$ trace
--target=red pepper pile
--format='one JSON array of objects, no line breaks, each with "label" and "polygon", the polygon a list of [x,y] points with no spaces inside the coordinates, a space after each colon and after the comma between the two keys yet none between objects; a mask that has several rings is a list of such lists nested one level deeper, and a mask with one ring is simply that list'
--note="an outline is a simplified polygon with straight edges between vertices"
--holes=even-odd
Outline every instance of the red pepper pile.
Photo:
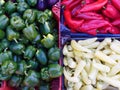
[{"label": "red pepper pile", "polygon": [[64,11],[65,25],[66,25],[70,28],[72,32],[81,32],[90,34],[95,35],[98,33],[102,33],[104,34],[108,33],[115,34],[120,34],[120,0],[63,0],[61,4],[65,6]]}]

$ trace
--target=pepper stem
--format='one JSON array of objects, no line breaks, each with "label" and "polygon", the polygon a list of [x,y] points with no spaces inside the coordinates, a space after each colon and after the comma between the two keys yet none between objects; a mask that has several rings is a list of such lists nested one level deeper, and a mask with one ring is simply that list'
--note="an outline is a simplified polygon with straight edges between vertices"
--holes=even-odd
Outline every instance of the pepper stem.
[{"label": "pepper stem", "polygon": [[28,21],[26,19],[25,23],[28,28]]},{"label": "pepper stem", "polygon": [[30,65],[28,66],[26,66],[26,68],[30,68],[32,66]]},{"label": "pepper stem", "polygon": [[27,72],[25,70],[24,72],[25,76],[28,76]]},{"label": "pepper stem", "polygon": [[8,48],[5,48],[4,52],[6,52]]},{"label": "pepper stem", "polygon": [[25,51],[22,51],[22,53],[25,53]]},{"label": "pepper stem", "polygon": [[36,26],[34,27],[38,30],[40,29]]},{"label": "pepper stem", "polygon": [[17,43],[19,42],[15,39],[17,38],[12,39]]}]

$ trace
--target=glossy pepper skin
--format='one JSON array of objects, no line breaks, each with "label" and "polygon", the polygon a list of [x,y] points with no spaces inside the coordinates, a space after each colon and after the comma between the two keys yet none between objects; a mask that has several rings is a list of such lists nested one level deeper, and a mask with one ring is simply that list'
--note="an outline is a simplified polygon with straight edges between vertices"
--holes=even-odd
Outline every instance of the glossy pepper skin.
[{"label": "glossy pepper skin", "polygon": [[28,5],[31,6],[35,6],[37,4],[37,0],[27,0]]},{"label": "glossy pepper skin", "polygon": [[0,52],[1,52],[7,48],[8,48],[8,47],[10,43],[7,39],[2,39],[1,43],[0,44]]},{"label": "glossy pepper skin", "polygon": [[6,30],[7,39],[10,41],[18,39],[20,36],[20,34],[18,32],[14,31],[12,27],[10,26],[8,26]]},{"label": "glossy pepper skin", "polygon": [[1,0],[0,3],[0,8],[5,4],[5,0]]},{"label": "glossy pepper skin", "polygon": [[21,87],[20,90],[35,90],[35,88],[34,87],[30,87],[24,86],[25,87]]},{"label": "glossy pepper skin", "polygon": [[4,30],[6,28],[9,23],[9,18],[5,15],[0,15],[0,23],[1,21],[0,25],[0,29]]},{"label": "glossy pepper skin", "polygon": [[50,90],[50,86],[49,83],[40,83],[38,90]]},{"label": "glossy pepper skin", "polygon": [[49,66],[48,64],[48,69],[50,77],[52,78],[56,78],[62,75],[62,67],[58,64],[50,64]]},{"label": "glossy pepper skin", "polygon": [[17,63],[11,60],[7,60],[5,61],[4,61],[1,67],[2,73],[5,74],[9,75],[10,73],[10,75],[14,73],[16,71],[17,67]]},{"label": "glossy pepper skin", "polygon": [[17,16],[22,16],[17,12],[15,12],[10,15],[11,18]]},{"label": "glossy pepper skin", "polygon": [[23,52],[25,48],[25,46],[23,44],[19,43],[12,43],[10,46],[10,50],[14,53],[18,55],[21,55]]},{"label": "glossy pepper skin", "polygon": [[53,14],[51,10],[47,9],[43,12],[47,14],[48,18],[48,20],[54,19],[53,18]]},{"label": "glossy pepper skin", "polygon": [[36,48],[33,46],[28,46],[26,50],[25,49],[24,58],[25,58],[29,60],[29,59],[33,59],[31,58],[35,55],[36,51]]},{"label": "glossy pepper skin", "polygon": [[51,33],[51,29],[50,26],[51,24],[50,23],[46,21],[44,24],[40,24],[40,31],[42,35],[46,35],[50,33]]},{"label": "glossy pepper skin", "polygon": [[20,2],[25,2],[27,0],[15,0],[19,3]]},{"label": "glossy pepper skin", "polygon": [[25,86],[32,87],[34,87],[38,85],[39,83],[39,81],[40,75],[36,72],[32,70],[28,71],[28,76],[26,76],[23,82]]},{"label": "glossy pepper skin", "polygon": [[5,80],[9,80],[11,76],[11,75],[6,74],[2,74],[2,71],[0,75],[0,80],[3,80],[1,81]]},{"label": "glossy pepper skin", "polygon": [[41,79],[47,81],[47,82],[50,81],[50,77],[48,69],[48,67],[45,67],[41,69],[40,73]]},{"label": "glossy pepper skin", "polygon": [[25,2],[19,2],[17,6],[17,11],[22,14],[24,11],[30,8],[29,5]]},{"label": "glossy pepper skin", "polygon": [[33,60],[29,60],[28,63],[29,66],[31,66],[30,69],[36,70],[38,68],[39,64],[37,61]]},{"label": "glossy pepper skin", "polygon": [[40,49],[38,51],[37,49],[36,56],[37,60],[41,63],[39,64],[46,65],[47,63],[47,56],[45,52],[43,51],[45,50]]},{"label": "glossy pepper skin", "polygon": [[17,31],[22,30],[25,26],[25,24],[21,17],[17,16],[14,17],[13,16],[10,20],[10,23],[12,27],[16,29]]},{"label": "glossy pepper skin", "polygon": [[48,56],[49,60],[58,61],[60,57],[60,49],[56,47],[51,47],[53,48],[50,48],[48,52]]},{"label": "glossy pepper skin", "polygon": [[30,41],[34,41],[32,40],[37,39],[35,38],[39,35],[36,29],[35,28],[34,24],[29,25],[28,27],[24,28],[23,32],[27,39],[29,39]]},{"label": "glossy pepper skin", "polygon": [[16,7],[15,3],[11,2],[13,1],[9,1],[5,3],[5,9],[6,13],[10,14],[14,12],[15,12],[17,7]]},{"label": "glossy pepper skin", "polygon": [[18,39],[20,43],[27,45],[29,42],[29,41],[24,35],[20,35],[22,36]]},{"label": "glossy pepper skin", "polygon": [[5,11],[4,12],[3,8],[0,8],[0,15],[3,15]]},{"label": "glossy pepper skin", "polygon": [[116,7],[120,12],[120,0],[111,0],[113,5],[115,6],[113,7]]},{"label": "glossy pepper skin", "polygon": [[13,56],[11,51],[8,51],[0,53],[0,65],[5,61],[9,60],[13,60],[12,59]]},{"label": "glossy pepper skin", "polygon": [[21,60],[18,64],[18,69],[17,67],[16,74],[19,75],[24,75],[24,74],[27,69],[27,65],[25,61],[23,60]]},{"label": "glossy pepper skin", "polygon": [[22,77],[21,76],[13,75],[8,82],[8,85],[12,87],[18,87],[20,85],[22,81]]},{"label": "glossy pepper skin", "polygon": [[18,63],[22,60],[21,57],[22,56],[14,55],[13,57],[13,61]]},{"label": "glossy pepper skin", "polygon": [[44,36],[44,37],[41,41],[42,45],[46,48],[50,48],[54,46],[55,43],[55,39],[53,35],[51,34],[46,35],[48,36]]},{"label": "glossy pepper skin", "polygon": [[36,18],[36,12],[35,14],[34,10],[30,9],[28,9],[24,12],[23,17],[23,19],[27,20],[28,23],[34,23],[34,22]]},{"label": "glossy pepper skin", "polygon": [[4,38],[5,36],[5,32],[2,30],[0,30],[0,40]]}]

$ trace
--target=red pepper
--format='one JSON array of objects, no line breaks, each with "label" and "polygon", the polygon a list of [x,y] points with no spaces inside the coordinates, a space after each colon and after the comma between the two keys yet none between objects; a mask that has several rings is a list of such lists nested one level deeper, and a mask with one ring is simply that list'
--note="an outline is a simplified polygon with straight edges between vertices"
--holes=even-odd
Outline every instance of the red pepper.
[{"label": "red pepper", "polygon": [[73,9],[71,12],[71,15],[74,16],[75,16],[75,12],[80,8],[81,8],[81,5],[80,4],[74,8]]},{"label": "red pepper", "polygon": [[112,30],[109,31],[110,33],[115,34],[120,34],[120,30],[116,27],[112,27]]},{"label": "red pepper", "polygon": [[83,19],[81,20],[76,20],[72,19],[70,11],[67,9],[65,10],[64,11],[64,15],[65,21],[67,25],[70,29],[77,30],[79,26],[80,27],[84,21]]},{"label": "red pepper", "polygon": [[120,19],[118,19],[114,21],[113,20],[112,25],[116,26],[120,26]]},{"label": "red pepper", "polygon": [[96,35],[97,34],[97,30],[95,29],[90,29],[92,30],[84,31],[84,33],[85,33],[93,35]]},{"label": "red pepper", "polygon": [[67,6],[71,4],[74,0],[62,0],[61,5]]},{"label": "red pepper", "polygon": [[89,20],[91,21],[87,21],[82,24],[81,27],[79,27],[82,32],[85,31],[92,30],[93,29],[97,29],[101,28],[105,26],[112,26],[108,21],[102,20]]},{"label": "red pepper", "polygon": [[95,1],[93,0],[85,0],[86,4],[93,3]]},{"label": "red pepper", "polygon": [[115,19],[120,17],[120,12],[112,5],[108,4],[105,10],[103,10],[103,14],[112,19]]},{"label": "red pepper", "polygon": [[115,6],[113,7],[116,7],[119,11],[120,9],[120,0],[111,0],[113,5]]},{"label": "red pepper", "polygon": [[95,2],[90,4],[85,5],[82,9],[78,9],[76,13],[83,12],[96,11],[100,10],[108,1],[109,0],[99,0]]},{"label": "red pepper", "polygon": [[75,18],[80,19],[90,20],[91,19],[103,19],[102,15],[92,12],[87,12],[83,13],[80,13],[74,16]]},{"label": "red pepper", "polygon": [[112,30],[112,27],[109,26],[105,27],[107,26],[100,28],[98,32],[98,33],[105,34],[110,33],[108,32]]}]

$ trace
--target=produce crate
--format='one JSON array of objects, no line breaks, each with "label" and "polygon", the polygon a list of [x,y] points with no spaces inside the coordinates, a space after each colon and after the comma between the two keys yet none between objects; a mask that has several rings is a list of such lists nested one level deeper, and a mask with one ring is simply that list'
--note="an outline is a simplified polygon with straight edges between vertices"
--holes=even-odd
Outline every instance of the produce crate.
[{"label": "produce crate", "polygon": [[[58,46],[60,49],[60,29],[59,31],[60,27],[60,1],[58,2],[52,7],[52,11],[56,20],[58,23],[58,31],[59,29],[58,33],[59,37],[58,35]],[[51,90],[63,90],[61,89],[62,83],[62,75],[61,77],[53,79],[50,84],[50,86]],[[0,90],[17,90],[17,88],[11,87],[7,85],[7,81],[2,81],[0,86]],[[60,61],[59,59],[59,64],[62,65],[61,59]],[[37,87],[36,90],[38,90]]]}]

